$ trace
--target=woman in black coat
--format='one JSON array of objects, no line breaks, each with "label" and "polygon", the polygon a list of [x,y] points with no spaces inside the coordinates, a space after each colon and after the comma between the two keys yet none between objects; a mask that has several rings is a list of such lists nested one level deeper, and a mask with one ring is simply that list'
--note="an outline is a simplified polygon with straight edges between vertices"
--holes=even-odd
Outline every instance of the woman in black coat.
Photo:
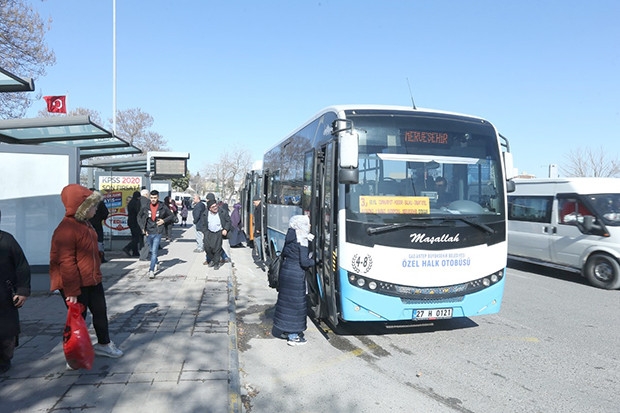
[{"label": "woman in black coat", "polygon": [[18,308],[22,307],[26,299],[30,294],[30,284],[31,274],[30,267],[21,247],[12,235],[0,230],[0,375],[10,369],[15,347],[18,345],[18,337],[20,330]]},{"label": "woman in black coat", "polygon": [[279,276],[278,296],[275,310],[273,326],[275,331],[284,333],[287,337],[287,344],[292,346],[305,344],[307,340],[303,337],[303,333],[306,329],[306,317],[307,313],[306,298],[306,286],[305,273],[306,269],[314,265],[314,260],[309,258],[308,243],[315,237],[309,233],[310,226],[308,217],[304,215],[297,215],[290,218],[289,227],[281,254],[282,260]]}]

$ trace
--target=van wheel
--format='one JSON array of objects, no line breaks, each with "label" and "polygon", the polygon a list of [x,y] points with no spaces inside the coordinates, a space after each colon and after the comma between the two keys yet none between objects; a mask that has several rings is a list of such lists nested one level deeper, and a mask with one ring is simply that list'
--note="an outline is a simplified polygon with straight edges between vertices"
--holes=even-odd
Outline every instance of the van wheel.
[{"label": "van wheel", "polygon": [[592,255],[587,261],[585,267],[585,275],[590,284],[596,287],[610,290],[620,288],[620,264],[611,256],[606,254],[598,253]]}]

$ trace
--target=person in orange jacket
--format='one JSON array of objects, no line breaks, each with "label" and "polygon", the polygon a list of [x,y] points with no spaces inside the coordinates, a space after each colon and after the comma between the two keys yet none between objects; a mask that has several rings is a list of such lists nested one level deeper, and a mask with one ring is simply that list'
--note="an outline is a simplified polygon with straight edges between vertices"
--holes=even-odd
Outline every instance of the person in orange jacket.
[{"label": "person in orange jacket", "polygon": [[104,290],[102,283],[101,262],[96,231],[89,221],[95,214],[102,197],[99,192],[90,190],[78,184],[69,184],[62,189],[61,198],[66,210],[65,216],[52,235],[50,255],[50,289],[59,291],[65,302],[82,303],[85,309],[82,315],[86,319],[86,309],[90,310],[93,324],[97,337],[98,343],[94,345],[95,354],[115,358],[121,357],[123,353],[110,339],[108,327],[107,308]]}]

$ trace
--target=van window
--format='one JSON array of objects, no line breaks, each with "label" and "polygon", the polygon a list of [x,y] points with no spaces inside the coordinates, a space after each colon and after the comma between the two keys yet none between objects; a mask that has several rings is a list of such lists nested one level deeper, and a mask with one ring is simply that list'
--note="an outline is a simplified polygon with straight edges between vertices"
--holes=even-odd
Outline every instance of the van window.
[{"label": "van window", "polygon": [[572,225],[576,225],[578,221],[579,223],[583,223],[583,217],[589,215],[593,215],[591,211],[585,206],[583,202],[576,198],[559,198],[558,203],[559,223],[563,224]]},{"label": "van window", "polygon": [[508,196],[508,220],[546,223],[550,223],[552,210],[553,198],[552,196]]}]

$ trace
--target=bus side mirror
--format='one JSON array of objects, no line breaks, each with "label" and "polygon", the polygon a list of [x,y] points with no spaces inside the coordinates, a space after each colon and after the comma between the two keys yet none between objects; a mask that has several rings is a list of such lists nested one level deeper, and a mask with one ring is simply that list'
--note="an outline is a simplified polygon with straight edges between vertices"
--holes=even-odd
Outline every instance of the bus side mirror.
[{"label": "bus side mirror", "polygon": [[507,181],[506,182],[506,192],[509,193],[513,192],[516,190],[516,186],[515,182],[511,179]]},{"label": "bus side mirror", "polygon": [[502,152],[502,153],[504,160],[504,164],[506,180],[509,180],[515,177],[514,168],[514,163],[512,153],[508,152]]},{"label": "bus side mirror", "polygon": [[357,132],[351,129],[348,129],[339,133],[339,142],[340,146],[339,151],[339,183],[346,184],[357,184],[359,180],[358,162],[359,154],[359,142]]}]

